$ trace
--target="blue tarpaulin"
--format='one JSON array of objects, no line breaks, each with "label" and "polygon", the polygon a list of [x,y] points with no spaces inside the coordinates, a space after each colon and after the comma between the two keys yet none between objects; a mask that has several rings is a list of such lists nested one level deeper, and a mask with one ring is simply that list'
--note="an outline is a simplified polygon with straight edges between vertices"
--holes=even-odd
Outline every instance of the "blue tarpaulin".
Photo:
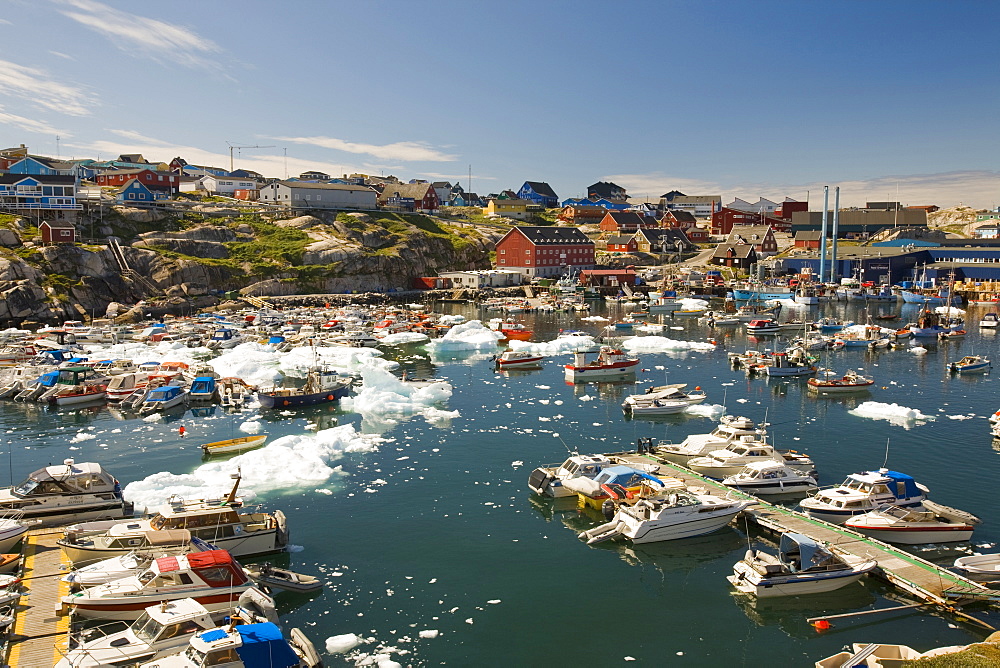
[{"label": "blue tarpaulin", "polygon": [[242,638],[242,645],[237,647],[236,651],[246,668],[291,668],[299,666],[299,659],[286,640],[282,637],[280,629],[273,623],[267,622],[258,624],[238,625],[234,628]]}]

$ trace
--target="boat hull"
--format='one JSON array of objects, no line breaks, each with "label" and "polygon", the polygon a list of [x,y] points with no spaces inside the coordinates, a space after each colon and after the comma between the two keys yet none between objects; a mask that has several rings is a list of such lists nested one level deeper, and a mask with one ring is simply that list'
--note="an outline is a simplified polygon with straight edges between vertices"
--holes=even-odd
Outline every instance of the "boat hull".
[{"label": "boat hull", "polygon": [[703,535],[716,531],[724,527],[742,510],[743,506],[739,505],[730,511],[718,512],[707,516],[699,517],[695,516],[680,522],[667,524],[648,522],[641,523],[624,531],[623,535],[628,538],[635,544],[667,541]]},{"label": "boat hull", "polygon": [[[219,549],[227,550],[235,557],[258,555],[280,552],[285,549],[277,528],[248,533],[244,532],[230,536],[219,537],[213,536],[211,530],[205,530],[201,536],[198,529],[192,529],[192,535],[210,542]],[[62,539],[58,543],[72,564],[87,564],[127,554],[132,548],[110,548],[85,544],[74,544]],[[187,551],[187,546],[165,547],[162,552],[182,553]]]},{"label": "boat hull", "polygon": [[565,365],[565,377],[567,381],[575,383],[587,382],[594,380],[610,380],[634,376],[638,363],[635,359],[610,365],[596,366],[583,366]]},{"label": "boat hull", "polygon": [[854,523],[848,523],[844,525],[869,537],[885,542],[891,543],[913,545],[933,543],[964,542],[971,539],[974,528],[970,526],[930,528],[915,528],[901,527],[897,528],[860,526]]},{"label": "boat hull", "polygon": [[[902,300],[906,303],[915,303],[919,304],[941,306],[947,304],[947,298],[942,296],[923,295],[918,293],[909,292],[910,291],[901,291]],[[961,304],[961,297],[954,295],[951,299],[951,305],[957,305]]]},{"label": "boat hull", "polygon": [[346,386],[323,392],[307,394],[292,394],[286,395],[258,392],[257,396],[259,404],[264,408],[291,408],[316,405],[335,402],[349,393],[350,389]]},{"label": "boat hull", "polygon": [[228,610],[237,604],[241,595],[253,585],[247,584],[225,589],[220,593],[207,592],[203,589],[193,590],[188,587],[174,587],[182,591],[142,594],[132,596],[101,599],[69,596],[63,598],[63,606],[72,610],[76,616],[88,619],[135,620],[144,612],[145,608],[166,601],[190,597],[202,605],[210,612],[218,612]]},{"label": "boat hull", "polygon": [[734,587],[741,592],[755,595],[759,598],[769,598],[826,593],[840,589],[858,581],[869,570],[874,567],[873,563],[842,571],[825,574],[812,574],[805,572],[798,574],[781,575],[768,578],[759,576],[752,568],[741,562],[735,573],[727,578]]},{"label": "boat hull", "polygon": [[756,290],[734,289],[733,292],[735,300],[742,301],[758,300],[760,301],[772,299],[794,299],[795,295],[792,291],[762,291]]},{"label": "boat hull", "polygon": [[263,445],[267,439],[267,435],[261,435],[238,438],[205,444],[201,446],[204,454],[209,456],[213,455],[226,454],[246,451]]}]

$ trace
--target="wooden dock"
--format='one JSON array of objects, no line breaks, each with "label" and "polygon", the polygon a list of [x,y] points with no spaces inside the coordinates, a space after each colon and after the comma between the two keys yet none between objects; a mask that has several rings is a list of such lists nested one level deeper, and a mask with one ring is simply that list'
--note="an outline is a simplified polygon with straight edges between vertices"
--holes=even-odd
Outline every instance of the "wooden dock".
[{"label": "wooden dock", "polygon": [[747,517],[766,529],[780,533],[794,532],[803,534],[865,560],[874,559],[879,563],[874,574],[926,603],[948,607],[977,600],[996,601],[998,592],[966,578],[943,567],[922,559],[891,545],[863,535],[848,528],[812,518],[798,511],[764,501],[759,498],[730,488],[682,466],[659,458],[653,454],[619,453],[611,455],[623,463],[657,464],[659,468],[657,474],[677,478],[690,486],[701,487],[751,501],[752,505],[744,511]]},{"label": "wooden dock", "polygon": [[51,666],[58,662],[66,648],[70,623],[69,616],[58,616],[61,597],[69,593],[69,585],[60,578],[66,573],[62,563],[62,552],[56,542],[62,535],[62,530],[55,528],[29,530],[24,540],[22,595],[15,610],[15,619],[4,664],[13,668],[30,666],[39,668]]}]

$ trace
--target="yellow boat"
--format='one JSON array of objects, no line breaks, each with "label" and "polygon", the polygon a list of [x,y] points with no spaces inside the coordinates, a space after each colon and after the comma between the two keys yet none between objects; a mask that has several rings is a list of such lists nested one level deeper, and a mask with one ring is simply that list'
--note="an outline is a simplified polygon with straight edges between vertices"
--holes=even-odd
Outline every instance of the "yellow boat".
[{"label": "yellow boat", "polygon": [[262,446],[265,442],[268,436],[267,434],[259,434],[250,436],[230,439],[211,443],[203,444],[201,447],[205,455],[209,456],[242,452]]}]

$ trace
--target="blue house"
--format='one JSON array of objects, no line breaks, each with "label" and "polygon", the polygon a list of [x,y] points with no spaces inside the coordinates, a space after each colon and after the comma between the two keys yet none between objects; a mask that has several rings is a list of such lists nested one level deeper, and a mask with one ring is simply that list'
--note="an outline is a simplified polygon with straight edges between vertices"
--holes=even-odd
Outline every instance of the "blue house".
[{"label": "blue house", "polygon": [[593,200],[585,198],[570,198],[562,202],[561,206],[577,205],[592,206],[598,206],[609,210],[622,211],[629,209],[632,206],[626,202],[614,202],[604,198]]},{"label": "blue house", "polygon": [[126,203],[143,202],[152,202],[168,198],[167,192],[163,191],[153,190],[148,187],[136,179],[132,178],[116,192],[116,202],[120,204]]},{"label": "blue house", "polygon": [[517,193],[519,199],[529,200],[537,204],[546,208],[553,208],[559,206],[558,197],[550,186],[544,182],[534,182],[526,181],[521,187]]},{"label": "blue house", "polygon": [[[58,211],[79,210],[83,207],[76,201],[76,180],[74,176],[60,175],[31,175],[11,173],[0,175],[0,208],[16,211]],[[61,216],[53,216],[57,219]]]},{"label": "blue house", "polygon": [[65,175],[72,175],[74,166],[71,164],[39,156],[31,156],[29,155],[16,162],[11,164],[8,170],[9,174],[25,174],[46,176]]}]

